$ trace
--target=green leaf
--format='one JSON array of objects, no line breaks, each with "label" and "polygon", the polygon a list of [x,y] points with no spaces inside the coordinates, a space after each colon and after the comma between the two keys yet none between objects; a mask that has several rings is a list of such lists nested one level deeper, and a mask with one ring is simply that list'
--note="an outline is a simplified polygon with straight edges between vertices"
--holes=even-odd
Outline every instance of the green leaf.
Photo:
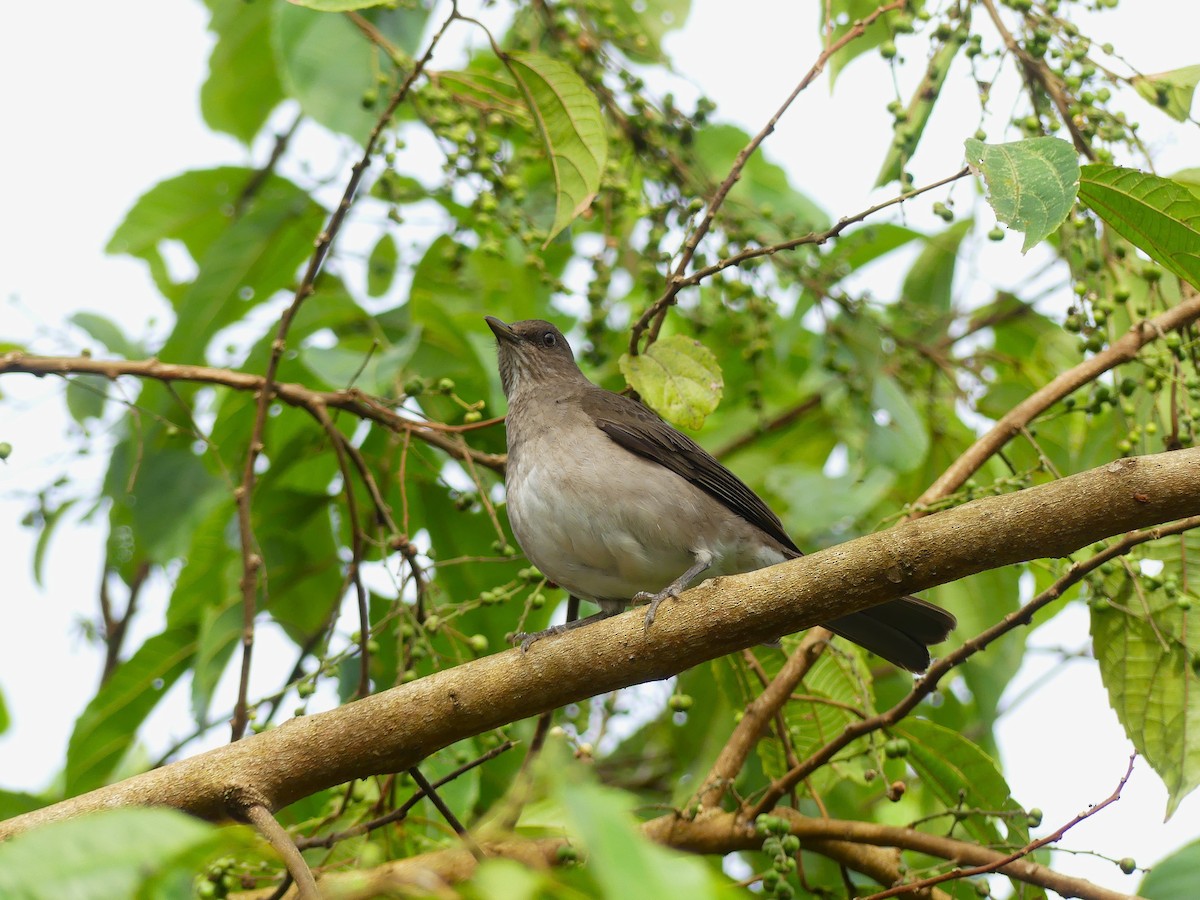
[{"label": "green leaf", "polygon": [[[924,6],[923,0],[914,0],[903,10],[893,10],[881,16],[864,29],[863,33],[835,52],[829,60],[829,66],[831,89],[843,68],[860,55],[876,48],[895,33],[895,20],[901,16],[910,17]],[[881,5],[877,0],[831,0],[820,5],[820,38],[825,41],[827,13],[835,24],[830,35],[833,41],[838,40],[852,28],[855,23],[871,14]]]},{"label": "green leaf", "polygon": [[898,472],[911,471],[921,465],[929,449],[930,442],[925,421],[913,406],[905,390],[893,378],[882,376],[876,379],[872,395],[873,423],[868,433],[865,451],[868,460]]},{"label": "green leaf", "polygon": [[18,836],[0,846],[0,896],[25,900],[52,900],[69,897],[73,900],[105,900],[116,897],[144,897],[140,889],[147,881],[159,878],[170,870],[213,853],[219,847],[230,843],[227,838],[242,829],[220,829],[178,811],[160,808],[129,808],[105,810],[50,824]]},{"label": "green leaf", "polygon": [[882,467],[872,468],[864,474],[850,473],[831,478],[820,469],[794,465],[784,467],[771,465],[767,467],[766,482],[771,491],[786,499],[793,514],[788,516],[788,524],[796,527],[791,531],[795,536],[820,535],[847,521],[860,521],[886,497],[897,479],[894,472]]},{"label": "green leaf", "polygon": [[1194,167],[1178,170],[1170,176],[1171,180],[1180,183],[1198,197],[1200,197],[1200,168]]},{"label": "green leaf", "polygon": [[[766,241],[782,240],[807,230],[825,229],[830,222],[828,215],[810,198],[793,187],[785,170],[769,160],[761,148],[746,161],[741,176],[729,193],[729,200],[742,205],[742,212],[754,216],[756,229]],[[708,126],[697,131],[692,148],[695,158],[701,162],[708,177],[717,184],[728,174],[741,152],[751,140],[751,135],[736,126],[722,124]]]},{"label": "green leaf", "polygon": [[181,241],[194,258],[198,258],[226,227],[236,197],[255,174],[252,170],[239,167],[221,167],[215,169],[190,171],[158,183],[137,200],[108,242],[106,252],[113,254],[123,253],[144,258],[163,240],[174,239]]},{"label": "green leaf", "polygon": [[0,789],[0,821],[42,808],[49,805],[52,801],[42,797],[24,792],[10,791]]},{"label": "green leaf", "polygon": [[1185,186],[1172,180],[1121,167],[1105,165],[1087,165],[1082,168],[1079,190],[1080,199],[1117,232],[1170,271],[1196,287],[1200,287],[1200,199]]},{"label": "green leaf", "polygon": [[1182,801],[1200,782],[1200,677],[1191,670],[1188,648],[1162,628],[1157,628],[1140,616],[1125,613],[1108,604],[1091,605],[1091,630],[1102,679],[1109,694],[1109,700],[1132,744],[1161,777],[1169,793],[1167,815],[1168,819]]},{"label": "green leaf", "polygon": [[398,258],[398,251],[395,240],[390,233],[386,232],[380,235],[369,256],[367,264],[367,294],[372,297],[380,297],[387,293],[394,279]]},{"label": "green leaf", "polygon": [[554,218],[547,235],[546,245],[578,216],[587,210],[598,192],[607,157],[607,135],[597,99],[580,76],[563,62],[536,54],[514,53],[506,56],[506,62],[531,114],[553,172],[556,189],[556,204]]},{"label": "green leaf", "polygon": [[1150,900],[1177,900],[1194,895],[1196,888],[1197,872],[1200,872],[1200,839],[1181,848],[1171,855],[1155,864],[1151,871],[1147,873],[1137,891],[1137,896]]},{"label": "green leaf", "polygon": [[[289,95],[297,100],[304,114],[330,129],[363,142],[374,127],[387,101],[387,88],[379,86],[378,75],[393,72],[394,65],[385,52],[367,38],[345,15],[329,15],[289,3],[271,5],[275,15],[273,41],[281,79]],[[408,8],[374,9],[363,15],[386,40],[411,56],[419,42],[430,11],[426,4]],[[375,104],[364,108],[364,97],[375,95]]]},{"label": "green leaf", "polygon": [[272,3],[230,3],[219,0],[206,0],[212,15],[209,28],[217,37],[209,61],[209,74],[200,90],[200,105],[205,121],[212,129],[230,134],[248,145],[258,132],[270,113],[283,98],[283,91],[277,73],[270,42],[272,25]]},{"label": "green leaf", "polygon": [[68,744],[64,789],[68,797],[101,787],[133,743],[139,726],[169,688],[187,668],[195,649],[194,629],[175,627],[146,640],[130,659],[120,664],[78,718]]},{"label": "green leaf", "polygon": [[[973,220],[966,219],[952,224],[944,232],[928,237],[926,245],[911,267],[905,278],[902,289],[903,308],[907,311],[919,308],[929,309],[942,316],[951,311],[953,281],[961,243],[973,227]],[[912,319],[911,313],[901,312],[906,318]]]},{"label": "green leaf", "polygon": [[1195,90],[1200,80],[1200,65],[1194,65],[1155,74],[1134,76],[1131,81],[1132,85],[1139,94],[1174,119],[1183,122],[1190,118]]},{"label": "green leaf", "polygon": [[639,356],[621,355],[619,366],[630,386],[641,395],[648,405],[671,423],[694,429],[701,428],[706,417],[718,406],[723,390],[722,373],[714,355],[697,340],[681,335],[672,335],[659,340]]},{"label": "green leaf", "polygon": [[82,425],[90,418],[100,419],[103,415],[110,381],[102,376],[90,375],[78,375],[67,378],[66,402],[69,413],[76,422]]},{"label": "green leaf", "polygon": [[192,715],[197,722],[207,722],[210,704],[220,679],[241,638],[244,621],[244,612],[240,598],[229,597],[223,606],[213,601],[205,606],[199,628],[195,655],[192,661],[191,697]]},{"label": "green leaf", "polygon": [[415,327],[405,341],[380,350],[370,345],[355,346],[357,342],[344,341],[337,346],[328,348],[309,348],[301,351],[300,358],[305,368],[335,389],[348,389],[353,386],[372,394],[385,396],[398,393],[397,382],[417,349],[421,336],[421,330]]},{"label": "green leaf", "polygon": [[[942,655],[996,623],[1003,616],[1016,611],[1020,604],[1019,580],[1021,573],[1017,567],[1006,567],[979,573],[970,577],[938,586],[923,596],[954,614],[959,624],[950,637],[951,643],[939,647],[937,652]],[[999,714],[1001,697],[1020,667],[1024,654],[1028,629],[1015,629],[1002,637],[988,652],[975,654],[959,668],[973,700],[972,721],[987,728],[984,732],[989,735]]]},{"label": "green leaf", "polygon": [[105,494],[114,500],[114,515],[126,516],[141,554],[151,561],[163,564],[182,556],[188,547],[193,529],[216,507],[229,502],[228,489],[224,482],[209,472],[201,459],[189,447],[166,444],[169,439],[159,434],[159,440],[146,443],[141,435],[133,434],[115,446],[105,482]]},{"label": "green leaf", "polygon": [[547,876],[514,860],[497,858],[490,858],[481,863],[469,881],[474,890],[473,896],[481,897],[502,898],[506,900],[536,900],[547,895],[545,891]]},{"label": "green leaf", "polygon": [[312,252],[314,238],[322,226],[326,212],[301,189],[285,179],[277,179],[257,193],[255,204],[224,231],[197,260],[200,269],[194,282],[186,289],[176,306],[178,318],[174,329],[158,354],[163,360],[175,362],[195,362],[202,358],[210,339],[221,329],[233,323],[295,280],[299,268]]},{"label": "green leaf", "polygon": [[72,315],[67,321],[83,330],[115,355],[129,359],[143,355],[141,347],[129,340],[112,320],[100,314],[87,312],[80,312]]},{"label": "green leaf", "polygon": [[631,39],[620,42],[621,49],[631,57],[644,62],[663,62],[663,55],[661,44],[662,40],[668,32],[682,28],[690,12],[691,0],[617,0],[613,0],[611,7],[612,13]]},{"label": "green leaf", "polygon": [[988,200],[1000,221],[1025,234],[1022,252],[1026,252],[1056,230],[1069,214],[1079,190],[1080,171],[1076,150],[1069,142],[1053,137],[1040,137],[1005,144],[991,145],[969,138],[965,143],[968,162],[985,180],[988,190]]},{"label": "green leaf", "polygon": [[[806,674],[799,692],[804,699],[794,698],[785,705],[783,712],[794,754],[799,759],[806,759],[837,736],[850,724],[875,713],[875,707],[867,652],[852,644],[839,642],[838,652],[823,653]],[[812,788],[819,794],[834,789],[842,780],[851,779],[865,784],[865,769],[872,763],[866,755],[856,754],[867,741],[861,737],[844,750],[845,762],[837,761],[813,774]],[[765,774],[772,778],[781,777],[790,767],[779,736],[773,731],[759,741],[757,749]],[[763,666],[769,677],[775,677],[785,657],[775,652],[764,654]],[[802,639],[794,634],[782,640],[785,653],[790,656]]]},{"label": "green leaf", "polygon": [[588,851],[588,869],[599,884],[605,898],[629,900],[655,900],[666,897],[686,897],[698,900],[717,897],[716,886],[703,861],[656,845],[640,834],[631,811],[635,801],[619,792],[590,783],[566,782],[562,785],[563,799],[573,828],[580,836]]},{"label": "green leaf", "polygon": [[844,236],[837,238],[831,249],[825,254],[825,260],[834,267],[844,266],[852,272],[914,240],[925,237],[922,233],[909,228],[891,223],[873,223],[857,229]]},{"label": "green leaf", "polygon": [[[915,153],[946,77],[962,44],[952,35],[940,45],[930,59],[924,76],[909,102],[903,122],[897,125],[894,139],[878,175],[875,187],[879,187],[899,179],[907,163]],[[971,7],[967,5],[960,20],[959,29],[969,28]]]},{"label": "green leaf", "polygon": [[[195,261],[199,260],[231,222],[238,197],[255,176],[255,171],[247,168],[227,166],[213,169],[190,171],[158,183],[139,198],[110,239],[105,249],[109,254],[128,254],[147,261],[156,284],[166,297],[175,299],[179,287],[171,279],[161,254],[161,242],[173,240],[181,242]],[[272,174],[262,186],[263,190],[271,191],[278,177]]]},{"label": "green leaf", "polygon": [[[959,808],[1018,812],[1022,808],[1012,799],[1009,787],[992,759],[962,734],[924,719],[907,718],[891,732],[910,741],[907,761],[919,775],[924,786],[934,794],[943,809]],[[999,843],[1002,837],[994,822],[984,815],[969,815],[963,819],[962,826],[975,841],[987,845]],[[1023,816],[1005,817],[1008,844],[1023,846],[1028,840],[1027,825]]]}]

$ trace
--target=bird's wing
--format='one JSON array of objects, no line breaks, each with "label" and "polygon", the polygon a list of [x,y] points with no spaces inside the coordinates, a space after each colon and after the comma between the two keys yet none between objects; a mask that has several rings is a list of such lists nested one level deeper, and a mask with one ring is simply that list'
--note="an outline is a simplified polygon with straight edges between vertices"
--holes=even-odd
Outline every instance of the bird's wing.
[{"label": "bird's wing", "polygon": [[719,501],[736,514],[759,528],[786,548],[800,556],[800,551],[786,533],[779,518],[757,494],[693,440],[675,429],[642,404],[630,398],[598,388],[589,391],[581,398],[583,409],[609,438],[627,450],[666,467]]}]

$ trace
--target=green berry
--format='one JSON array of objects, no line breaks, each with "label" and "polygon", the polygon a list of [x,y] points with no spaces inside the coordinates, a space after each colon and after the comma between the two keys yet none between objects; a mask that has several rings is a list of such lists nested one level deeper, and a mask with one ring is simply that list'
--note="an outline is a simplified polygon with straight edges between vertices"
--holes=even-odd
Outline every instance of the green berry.
[{"label": "green berry", "polygon": [[886,757],[891,759],[902,758],[908,755],[910,748],[910,743],[905,739],[899,738],[887,741],[884,748]]},{"label": "green berry", "polygon": [[1124,857],[1118,863],[1119,867],[1123,873],[1127,875],[1132,874],[1136,871],[1137,867],[1135,860],[1130,857]]},{"label": "green berry", "polygon": [[0,442],[0,460],[6,460],[11,455],[13,448],[10,442]]}]

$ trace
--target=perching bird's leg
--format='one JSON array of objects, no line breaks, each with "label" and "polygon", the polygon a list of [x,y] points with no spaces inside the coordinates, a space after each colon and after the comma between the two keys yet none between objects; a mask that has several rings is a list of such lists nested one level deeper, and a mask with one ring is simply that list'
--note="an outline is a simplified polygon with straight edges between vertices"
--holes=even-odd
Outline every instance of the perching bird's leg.
[{"label": "perching bird's leg", "polygon": [[645,630],[648,631],[653,624],[658,606],[664,599],[677,597],[699,575],[710,567],[714,560],[714,555],[706,549],[694,551],[694,562],[685,572],[660,591],[654,594],[644,591],[638,592],[633,598],[633,602],[650,602],[645,619]]},{"label": "perching bird's leg", "polygon": [[533,643],[542,638],[557,635],[584,625],[607,618],[621,611],[619,606],[607,611],[603,610],[596,614],[582,619],[578,619],[579,599],[573,595],[568,598],[567,619],[563,624],[552,626],[537,632],[531,633],[520,632],[513,636],[513,644],[519,641],[522,652],[526,652]]}]

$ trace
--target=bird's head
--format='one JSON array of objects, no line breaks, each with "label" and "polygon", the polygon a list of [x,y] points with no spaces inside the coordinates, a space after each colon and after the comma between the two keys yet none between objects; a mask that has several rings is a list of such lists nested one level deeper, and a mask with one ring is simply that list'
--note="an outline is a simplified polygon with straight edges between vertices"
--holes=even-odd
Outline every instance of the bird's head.
[{"label": "bird's head", "polygon": [[551,323],[541,320],[528,320],[507,324],[491,315],[485,320],[497,338],[499,371],[505,395],[511,399],[515,392],[556,379],[576,380],[583,377],[575,361],[570,346],[559,329]]}]

